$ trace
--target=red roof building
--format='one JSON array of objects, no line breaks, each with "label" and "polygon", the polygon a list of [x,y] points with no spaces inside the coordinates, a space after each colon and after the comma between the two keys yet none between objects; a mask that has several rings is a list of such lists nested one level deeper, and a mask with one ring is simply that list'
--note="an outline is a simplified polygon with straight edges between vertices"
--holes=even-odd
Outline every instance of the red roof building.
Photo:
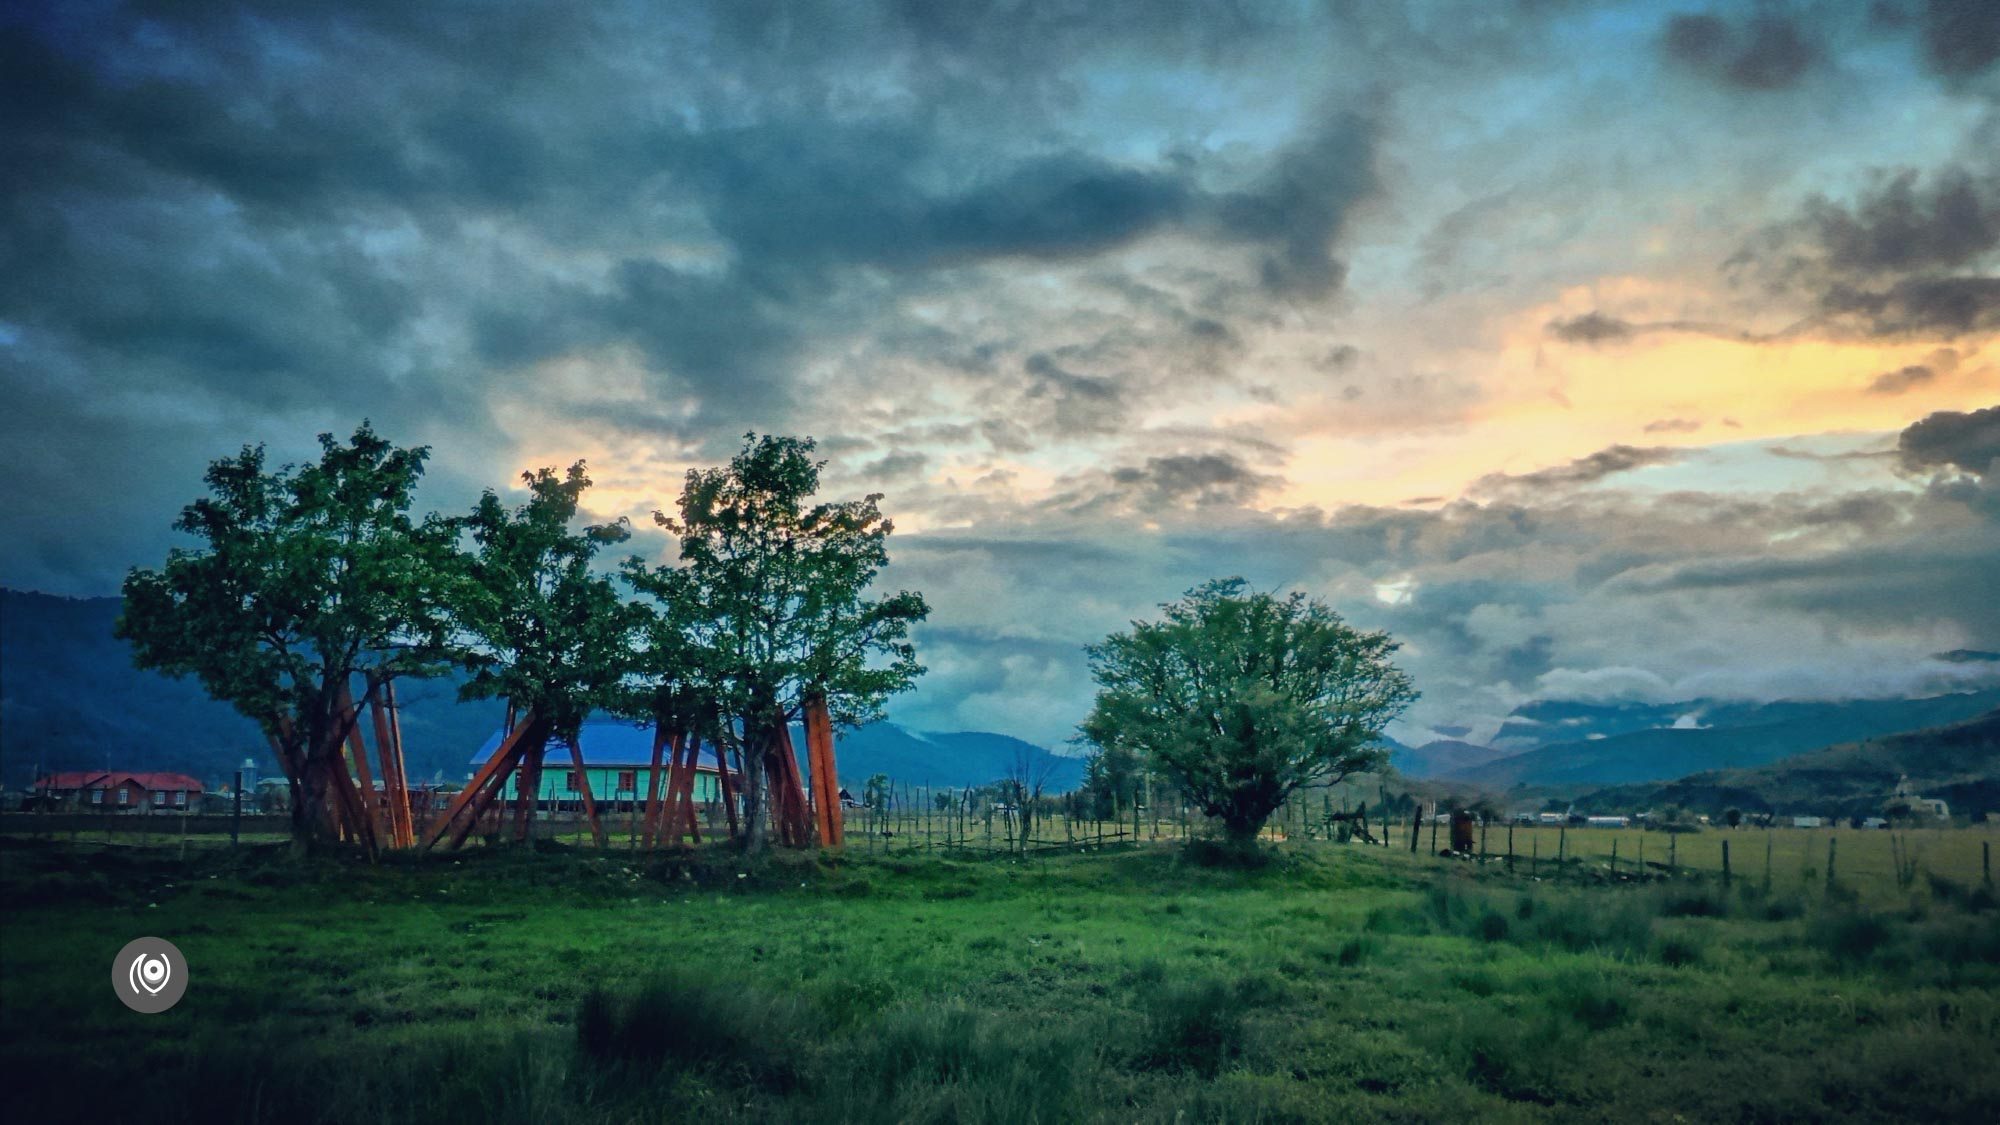
[{"label": "red roof building", "polygon": [[158,771],[96,770],[58,772],[39,778],[33,787],[47,800],[103,811],[140,811],[144,810],[181,811],[198,808],[204,788],[199,780],[184,774]]}]

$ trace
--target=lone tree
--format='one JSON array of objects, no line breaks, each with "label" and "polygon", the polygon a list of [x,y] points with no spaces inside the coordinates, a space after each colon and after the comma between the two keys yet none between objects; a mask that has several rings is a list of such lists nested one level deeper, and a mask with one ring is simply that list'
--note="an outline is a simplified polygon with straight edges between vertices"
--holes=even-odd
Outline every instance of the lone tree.
[{"label": "lone tree", "polygon": [[[450,669],[453,653],[444,609],[454,557],[452,527],[435,516],[415,523],[407,512],[429,451],[423,447],[397,449],[363,422],[346,445],[323,433],[319,463],[268,470],[263,446],[245,446],[236,457],[214,461],[204,477],[211,494],[185,507],[174,527],[206,542],[201,549],[174,548],[161,570],[135,568],[123,583],[124,606],[116,634],[132,643],[139,667],[198,679],[212,696],[230,703],[266,730],[291,785],[294,842],[300,850],[336,840],[342,820],[367,834],[369,822],[345,761],[343,745],[362,707],[387,683],[399,676],[435,676]],[[356,675],[366,683],[360,700],[350,698]]]},{"label": "lone tree", "polygon": [[[517,832],[532,837],[543,754],[550,739],[565,741],[580,756],[578,735],[591,711],[620,704],[632,657],[631,643],[637,620],[634,609],[623,602],[609,577],[591,569],[599,551],[630,536],[624,521],[571,530],[590,480],[580,460],[559,477],[552,467],[521,474],[530,497],[511,509],[490,489],[460,525],[471,534],[474,548],[453,597],[454,621],[466,650],[464,662],[474,674],[459,692],[462,699],[505,698],[533,727],[524,737]],[[578,777],[588,780],[579,759]]]},{"label": "lone tree", "polygon": [[762,850],[766,837],[766,769],[784,744],[786,727],[812,701],[824,701],[834,725],[850,727],[878,718],[888,696],[909,689],[923,670],[907,637],[909,627],[927,616],[929,608],[919,593],[903,591],[870,600],[865,594],[887,559],[886,540],[894,528],[878,509],[879,493],[854,501],[811,504],[824,462],[813,460],[811,439],[749,434],[728,466],[688,472],[676,517],[656,512],[656,522],[678,538],[680,563],[671,582],[628,565],[627,575],[641,590],[701,608],[687,624],[687,634],[724,722],[716,733],[736,743],[745,769],[746,851]]},{"label": "lone tree", "polygon": [[1208,815],[1220,820],[1231,843],[1246,846],[1291,793],[1306,784],[1331,784],[1381,763],[1386,752],[1374,744],[1384,726],[1418,697],[1409,678],[1388,661],[1398,645],[1382,632],[1358,632],[1318,599],[1247,592],[1242,578],[1211,581],[1162,606],[1164,620],[1139,623],[1087,649],[1091,671],[1101,689],[1081,733],[1107,755],[1129,750],[1154,767]]}]

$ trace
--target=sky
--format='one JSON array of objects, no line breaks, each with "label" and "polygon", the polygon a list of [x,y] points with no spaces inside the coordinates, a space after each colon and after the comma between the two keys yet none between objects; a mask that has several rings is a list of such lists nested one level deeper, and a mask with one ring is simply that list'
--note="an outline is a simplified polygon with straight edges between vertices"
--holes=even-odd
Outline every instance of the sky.
[{"label": "sky", "polygon": [[282,462],[367,418],[390,439],[433,449],[419,507],[458,511],[530,468],[588,460],[593,517],[633,516],[637,551],[666,557],[649,514],[672,506],[687,469],[724,462],[749,430],[815,437],[833,498],[879,492],[895,526],[885,586],[923,591],[934,611],[915,637],[928,674],[889,714],[919,730],[991,729],[1053,745],[1071,737],[1093,694],[1081,648],[1217,575],[1321,597],[1356,626],[1391,630],[1424,698],[1390,732],[1406,741],[1485,736],[1528,700],[1812,699],[1926,694],[2000,681],[2000,6],[1976,0],[1827,3],[1236,3],[986,0],[708,4],[63,2],[0,9],[0,585],[77,596],[114,594],[126,569],[162,561],[208,461],[261,441]]}]

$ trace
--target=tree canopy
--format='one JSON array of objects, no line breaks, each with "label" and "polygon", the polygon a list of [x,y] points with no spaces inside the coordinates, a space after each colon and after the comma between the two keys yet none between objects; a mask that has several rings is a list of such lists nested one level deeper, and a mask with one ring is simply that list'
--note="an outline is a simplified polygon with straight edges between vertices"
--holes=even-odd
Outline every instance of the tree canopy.
[{"label": "tree canopy", "polygon": [[1130,751],[1178,786],[1237,842],[1247,842],[1292,792],[1309,783],[1331,783],[1381,763],[1386,753],[1374,744],[1384,726],[1418,697],[1409,678],[1388,661],[1398,645],[1384,633],[1355,630],[1323,603],[1298,592],[1284,597],[1248,591],[1242,578],[1213,580],[1162,606],[1162,621],[1140,622],[1087,649],[1091,672],[1100,689],[1081,731],[1107,755]]},{"label": "tree canopy", "polygon": [[[880,717],[887,697],[909,688],[923,671],[907,633],[929,613],[922,595],[904,590],[873,599],[866,593],[888,559],[885,543],[894,526],[878,509],[879,493],[853,501],[813,503],[824,462],[813,459],[811,439],[748,434],[728,466],[689,471],[675,516],[656,512],[656,522],[678,539],[679,561],[670,579],[635,562],[626,569],[635,585],[664,599],[701,607],[685,618],[686,637],[720,712],[738,719],[740,736],[725,728],[723,738],[741,738],[749,801],[759,801],[760,749],[813,698],[823,698],[835,724],[851,727]],[[749,807],[750,847],[759,846],[763,820]]]},{"label": "tree canopy", "polygon": [[617,705],[629,669],[636,618],[609,577],[591,569],[599,552],[629,535],[623,522],[571,530],[590,480],[581,460],[559,477],[552,467],[521,474],[530,496],[510,509],[489,489],[462,524],[474,544],[452,602],[455,621],[467,642],[466,664],[474,673],[460,693],[466,699],[502,697],[538,715],[558,738],[573,739],[591,711]]},{"label": "tree canopy", "polygon": [[408,510],[429,453],[425,447],[398,449],[363,423],[346,443],[321,433],[319,463],[269,469],[261,444],[211,464],[204,478],[210,494],[185,507],[174,527],[203,541],[199,548],[174,548],[161,570],[134,568],[123,583],[124,607],[116,632],[132,644],[137,665],[175,676],[195,676],[209,692],[261,724],[281,748],[295,787],[295,832],[303,843],[326,838],[332,826],[321,819],[333,761],[358,707],[344,696],[354,675],[364,676],[368,692],[396,676],[435,676],[449,670],[454,654],[446,610],[451,584],[454,531],[445,520],[413,521]]}]

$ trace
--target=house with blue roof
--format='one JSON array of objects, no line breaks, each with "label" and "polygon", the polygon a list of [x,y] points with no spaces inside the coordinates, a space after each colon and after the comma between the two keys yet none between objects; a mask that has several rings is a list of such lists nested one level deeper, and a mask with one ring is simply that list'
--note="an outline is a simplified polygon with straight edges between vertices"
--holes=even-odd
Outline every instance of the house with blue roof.
[{"label": "house with blue roof", "polygon": [[[579,732],[584,767],[594,799],[607,808],[627,807],[646,798],[652,759],[653,728],[628,721],[606,718],[585,721]],[[582,789],[570,745],[565,739],[551,739],[544,750],[539,799],[543,805],[558,806],[581,801]],[[692,797],[697,804],[721,801],[721,777],[712,747],[703,746],[697,764]],[[497,751],[505,732],[497,729],[470,760],[475,767],[484,764]],[[510,801],[518,797],[520,773],[509,777],[501,798]],[[662,759],[661,784],[665,784],[670,750]],[[741,781],[732,769],[732,787]]]}]

